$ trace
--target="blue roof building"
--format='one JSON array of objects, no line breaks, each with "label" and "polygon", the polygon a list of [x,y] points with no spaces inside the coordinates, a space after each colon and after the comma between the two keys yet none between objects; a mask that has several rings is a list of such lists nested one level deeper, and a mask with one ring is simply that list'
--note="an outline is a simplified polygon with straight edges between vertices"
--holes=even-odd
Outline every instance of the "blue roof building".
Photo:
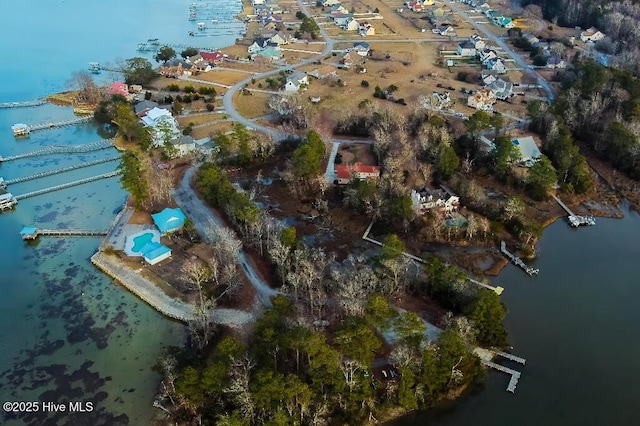
[{"label": "blue roof building", "polygon": [[145,245],[141,250],[144,260],[148,263],[152,265],[159,263],[161,261],[170,257],[172,253],[170,248],[166,246],[156,242],[150,242]]},{"label": "blue roof building", "polygon": [[170,208],[165,208],[164,210],[158,213],[152,215],[153,220],[155,224],[162,234],[169,232],[182,228],[184,224],[186,217],[179,208],[172,209]]},{"label": "blue roof building", "polygon": [[34,239],[37,237],[38,233],[38,228],[36,227],[23,227],[23,228],[20,232],[20,234],[23,240]]}]

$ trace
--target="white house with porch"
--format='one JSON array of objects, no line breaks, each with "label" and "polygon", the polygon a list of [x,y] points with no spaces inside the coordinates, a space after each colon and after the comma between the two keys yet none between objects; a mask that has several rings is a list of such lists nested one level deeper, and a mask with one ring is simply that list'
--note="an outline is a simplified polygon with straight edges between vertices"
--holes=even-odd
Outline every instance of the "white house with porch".
[{"label": "white house with porch", "polygon": [[458,210],[460,206],[459,197],[444,189],[435,189],[424,187],[421,189],[411,191],[411,196],[413,207],[416,213],[422,215],[426,214],[433,209],[437,209],[444,213],[450,213]]}]

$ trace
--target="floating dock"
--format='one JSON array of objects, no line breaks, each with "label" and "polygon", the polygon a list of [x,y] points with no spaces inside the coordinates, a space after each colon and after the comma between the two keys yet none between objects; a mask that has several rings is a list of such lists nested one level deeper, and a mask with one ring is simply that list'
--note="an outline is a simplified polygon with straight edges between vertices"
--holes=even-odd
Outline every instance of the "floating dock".
[{"label": "floating dock", "polygon": [[67,236],[85,237],[102,236],[107,235],[108,231],[106,230],[91,230],[69,229],[40,229],[36,227],[25,227],[19,232],[23,240],[35,240],[39,236],[58,236],[62,237]]},{"label": "floating dock", "polygon": [[50,146],[33,151],[6,157],[0,156],[0,163],[10,161],[36,156],[43,155],[70,153],[84,153],[109,148],[114,146],[114,139],[105,139],[87,144],[75,145],[66,145]]},{"label": "floating dock", "polygon": [[512,263],[521,268],[530,276],[536,275],[539,273],[539,269],[531,267],[527,265],[518,257],[509,252],[506,247],[506,243],[503,241],[501,241],[501,251]]},{"label": "floating dock", "polygon": [[16,137],[22,136],[26,136],[31,133],[35,131],[43,130],[47,129],[64,127],[73,125],[89,121],[93,119],[93,116],[87,116],[72,119],[53,122],[37,123],[39,124],[30,125],[22,123],[17,123],[12,126],[12,131]]},{"label": "floating dock", "polygon": [[573,227],[586,226],[593,226],[596,224],[595,220],[593,216],[582,216],[574,214],[557,196],[553,195],[552,196],[563,209],[567,212],[569,224]]},{"label": "floating dock", "polygon": [[118,156],[83,163],[58,169],[43,172],[27,176],[11,179],[5,181],[0,177],[0,189],[2,186],[3,181],[5,185],[14,184],[27,181],[45,177],[66,172],[88,167],[109,162],[115,161],[121,158]]}]

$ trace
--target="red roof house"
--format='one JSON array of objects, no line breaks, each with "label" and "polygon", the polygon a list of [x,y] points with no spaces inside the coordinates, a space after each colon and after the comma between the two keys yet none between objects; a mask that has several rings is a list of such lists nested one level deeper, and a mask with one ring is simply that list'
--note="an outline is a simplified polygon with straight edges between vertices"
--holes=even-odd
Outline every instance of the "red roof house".
[{"label": "red roof house", "polygon": [[123,82],[113,82],[115,83],[111,83],[108,87],[108,91],[109,95],[120,95],[130,99],[131,95],[129,92],[127,84]]},{"label": "red roof house", "polygon": [[199,52],[200,56],[206,61],[211,64],[217,64],[223,61],[224,56],[223,53],[218,51],[219,52]]},{"label": "red roof house", "polygon": [[364,180],[372,180],[377,179],[380,175],[380,167],[378,166],[365,165],[358,161],[357,163],[349,165],[338,165],[334,167],[338,178],[338,184],[349,184],[353,179]]}]

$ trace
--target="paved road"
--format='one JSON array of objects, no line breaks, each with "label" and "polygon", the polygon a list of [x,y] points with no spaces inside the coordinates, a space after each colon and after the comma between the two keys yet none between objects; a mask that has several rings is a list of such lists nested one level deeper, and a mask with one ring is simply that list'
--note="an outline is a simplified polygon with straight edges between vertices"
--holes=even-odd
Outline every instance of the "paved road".
[{"label": "paved road", "polygon": [[[178,188],[173,192],[173,197],[176,202],[184,212],[193,222],[200,236],[209,243],[213,242],[208,237],[209,233],[208,230],[227,227],[222,219],[211,210],[197,195],[191,186],[190,182],[197,168],[197,165],[193,165],[186,170]],[[270,307],[271,305],[270,298],[278,294],[278,292],[267,285],[256,271],[252,263],[241,249],[238,255],[238,261],[265,306]]]},{"label": "paved road", "polygon": [[535,78],[547,94],[549,103],[553,101],[556,96],[547,81],[534,71],[530,65],[525,62],[522,56],[513,51],[502,39],[489,31],[482,25],[475,22],[459,5],[452,1],[448,1],[449,6],[480,32],[484,34],[487,39],[490,40],[503,49],[505,53],[509,55],[526,73]]}]

